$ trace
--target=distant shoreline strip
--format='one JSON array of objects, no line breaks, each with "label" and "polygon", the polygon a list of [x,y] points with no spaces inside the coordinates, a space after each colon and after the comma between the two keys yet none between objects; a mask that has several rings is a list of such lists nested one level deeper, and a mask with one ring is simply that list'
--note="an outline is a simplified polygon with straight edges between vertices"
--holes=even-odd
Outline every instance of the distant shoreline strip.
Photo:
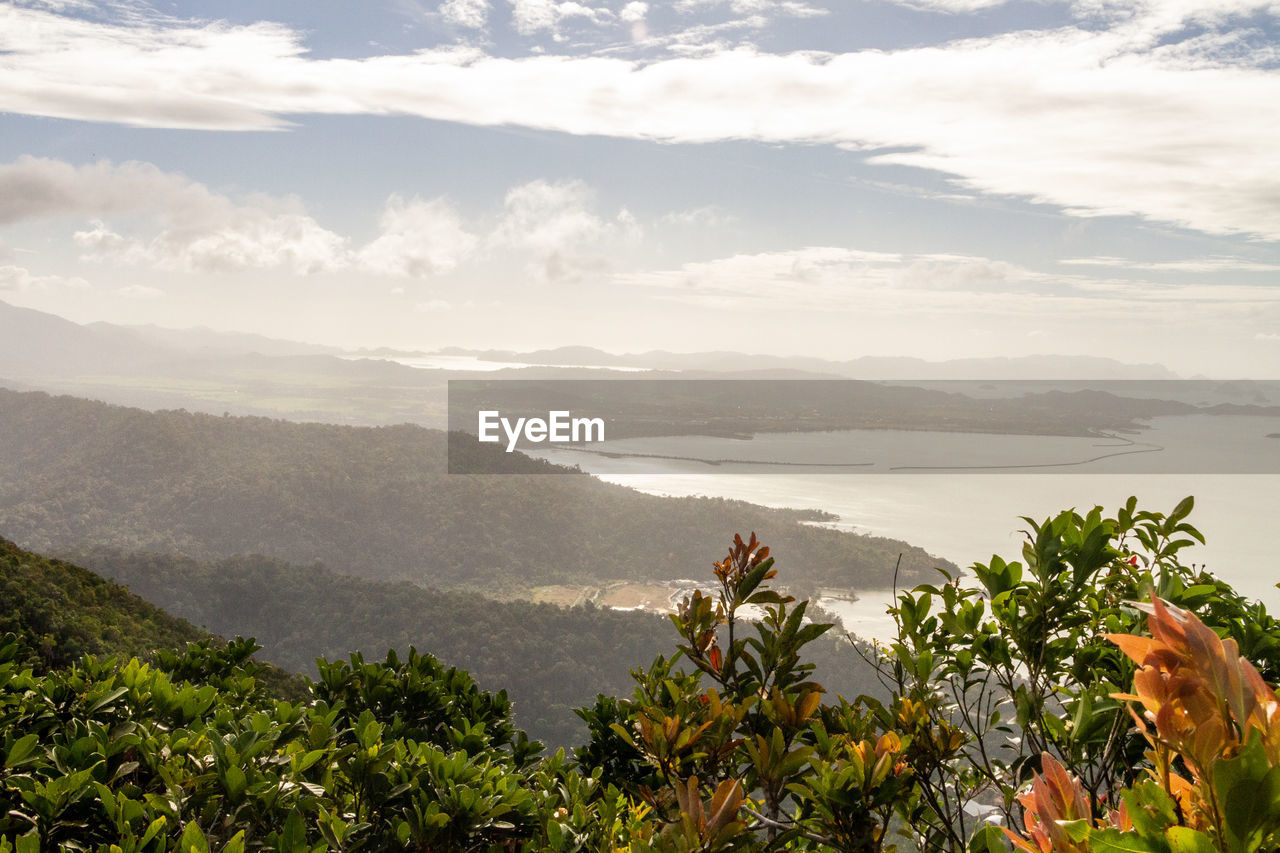
[{"label": "distant shoreline strip", "polygon": [[[1038,463],[963,465],[908,465],[888,466],[887,471],[1005,470],[1073,467],[1085,465],[1105,459],[1145,453],[1163,452],[1166,448],[1159,445],[1138,443],[1124,437],[1110,434],[1103,434],[1108,438],[1115,440],[1120,444],[1098,444],[1094,447],[1125,447],[1129,449],[1068,462]],[[562,446],[556,450],[585,453],[612,459],[652,459],[698,463],[710,466],[733,465],[745,465],[787,467],[854,468],[875,467],[876,462],[816,462],[727,459],[709,459],[685,456],[607,451],[582,447]]]}]

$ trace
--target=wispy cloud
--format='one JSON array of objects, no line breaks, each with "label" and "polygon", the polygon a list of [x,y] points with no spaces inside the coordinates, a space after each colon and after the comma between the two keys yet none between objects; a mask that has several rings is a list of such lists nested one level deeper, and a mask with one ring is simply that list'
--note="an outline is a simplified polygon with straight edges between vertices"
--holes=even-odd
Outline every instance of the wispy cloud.
[{"label": "wispy cloud", "polygon": [[88,282],[81,278],[34,274],[26,268],[13,265],[0,265],[0,292],[6,291],[21,292],[59,287],[67,287],[79,289],[88,287]]},{"label": "wispy cloud", "polygon": [[[473,50],[435,50],[358,60],[309,58],[299,33],[278,25],[137,23],[117,27],[29,8],[0,6],[0,45],[7,71],[0,79],[0,110],[146,126],[241,130],[285,127],[289,116],[310,114],[405,114],[480,125],[505,125],[681,143],[741,139],[775,143],[832,144],[866,152],[871,162],[928,169],[951,175],[958,188],[1056,205],[1082,216],[1134,215],[1211,233],[1242,233],[1280,240],[1280,125],[1262,105],[1280,102],[1280,73],[1241,57],[1234,61],[1193,42],[1160,43],[1152,36],[1186,20],[1227,21],[1206,2],[1126,6],[1124,19],[1113,27],[1031,31],[895,51],[769,54],[750,49],[716,50],[694,58],[640,62],[589,56],[492,57]],[[578,4],[514,0],[527,28],[569,15],[604,13]],[[1227,0],[1232,11],[1270,9],[1268,3]]]},{"label": "wispy cloud", "polygon": [[1063,259],[1059,262],[1067,265],[1184,273],[1259,272],[1273,272],[1280,271],[1280,264],[1251,261],[1235,257],[1220,257],[1198,258],[1169,261],[1140,261],[1110,256],[1074,258]]},{"label": "wispy cloud", "polygon": [[814,246],[793,250],[745,254],[707,261],[685,263],[678,268],[619,275],[617,282],[655,290],[665,298],[716,305],[766,303],[846,309],[865,305],[877,295],[890,291],[928,291],[935,297],[941,292],[984,293],[1006,291],[1043,280],[1043,275],[992,259],[951,255],[906,255],[828,246]]},{"label": "wispy cloud", "polygon": [[737,217],[725,208],[717,205],[707,205],[685,210],[673,211],[662,216],[660,222],[667,224],[671,224],[683,227],[719,227],[730,224],[736,221]]},{"label": "wispy cloud", "polygon": [[716,8],[726,7],[734,13],[748,15],[770,14],[806,18],[830,15],[830,10],[801,0],[676,0],[674,7],[678,12],[688,14]]},{"label": "wispy cloud", "polygon": [[958,310],[971,311],[981,305],[1000,313],[1044,311],[1047,303],[1071,305],[1078,311],[1102,312],[1145,305],[1213,305],[1243,308],[1280,305],[1280,291],[1271,286],[1192,283],[1175,285],[1149,281],[1053,274],[1001,260],[975,256],[930,253],[898,254],[828,246],[814,246],[795,250],[736,255],[708,261],[684,263],[677,268],[616,275],[618,283],[648,290],[659,298],[722,307],[804,307],[859,312],[889,305],[929,312]]}]

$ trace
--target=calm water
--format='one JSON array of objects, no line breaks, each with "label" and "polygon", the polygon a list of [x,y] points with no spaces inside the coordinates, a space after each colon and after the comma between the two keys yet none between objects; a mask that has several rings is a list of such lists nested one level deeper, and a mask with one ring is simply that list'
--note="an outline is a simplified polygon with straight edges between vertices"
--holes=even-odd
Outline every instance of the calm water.
[{"label": "calm water", "polygon": [[[1088,509],[1097,504],[1112,512],[1130,495],[1137,495],[1141,507],[1168,512],[1187,494],[1196,495],[1196,508],[1190,519],[1206,536],[1207,544],[1182,551],[1185,560],[1202,564],[1246,594],[1264,600],[1272,610],[1280,609],[1280,572],[1274,528],[1280,513],[1280,474],[1247,474],[1240,471],[1279,470],[1280,440],[1265,437],[1280,430],[1276,418],[1194,416],[1160,419],[1159,428],[1132,438],[1185,453],[1184,469],[1235,473],[1138,474],[1159,454],[1137,454],[1069,468],[1017,470],[989,473],[856,473],[834,476],[771,466],[725,474],[724,467],[671,460],[612,458],[563,451],[540,454],[555,461],[577,464],[602,478],[656,494],[701,495],[740,499],[768,506],[822,509],[837,515],[842,529],[900,538],[965,567],[998,554],[1007,558],[1020,557],[1022,514],[1041,519],[1064,508]],[[662,450],[684,457],[691,448],[709,454],[703,458],[744,458],[740,451],[756,442],[649,438],[642,452]],[[1097,442],[1093,439],[1015,438],[1033,440],[1018,450],[1034,461],[1043,461],[1045,451],[1077,453],[1088,447],[1062,447],[1059,442]],[[848,619],[876,619],[883,602],[866,600],[847,609]],[[777,444],[831,441],[831,434],[770,438]],[[951,450],[974,437],[937,434],[955,442]],[[1124,463],[1130,473],[1109,472],[1106,466]],[[861,436],[855,447],[860,454],[870,446]]]},{"label": "calm water", "polygon": [[[607,475],[603,478],[653,493],[673,495],[704,495],[740,499],[764,505],[823,509],[840,516],[839,526],[851,530],[902,539],[966,567],[977,561],[986,562],[993,554],[1020,559],[1022,514],[1041,519],[1067,507],[1086,509],[1098,504],[1113,512],[1131,494],[1138,496],[1140,506],[1168,512],[1187,494],[1194,494],[1198,503],[1190,519],[1204,534],[1208,544],[1183,550],[1184,559],[1207,568],[1249,596],[1263,600],[1273,612],[1280,610],[1280,572],[1273,529],[1280,510],[1280,475],[921,475],[909,477],[884,475],[838,477],[818,475],[703,475]],[[867,637],[884,638],[893,625],[883,614],[887,594],[862,590],[860,602],[830,604],[849,630]]]},{"label": "calm water", "polygon": [[551,460],[610,474],[787,474],[789,468],[842,476],[858,474],[911,474],[971,471],[998,474],[1021,470],[1030,473],[1194,473],[1223,474],[1280,473],[1280,438],[1280,417],[1187,415],[1152,418],[1149,428],[1136,433],[1088,437],[1036,435],[1004,435],[914,430],[852,430],[794,433],[764,433],[745,440],[701,435],[619,439],[568,449],[548,449],[522,444],[521,449]]}]

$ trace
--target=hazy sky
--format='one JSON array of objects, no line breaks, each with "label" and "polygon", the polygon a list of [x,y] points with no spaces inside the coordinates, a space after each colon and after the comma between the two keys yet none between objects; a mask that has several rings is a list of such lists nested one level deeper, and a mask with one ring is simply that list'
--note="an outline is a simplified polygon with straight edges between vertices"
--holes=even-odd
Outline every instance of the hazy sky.
[{"label": "hazy sky", "polygon": [[1038,353],[1094,354],[1219,375],[1280,376],[1280,3],[1249,0],[1006,2],[995,0],[433,0],[180,2],[30,0],[0,3],[0,299],[77,319],[234,329],[347,346],[524,348],[582,343],[615,351],[727,349],[847,358],[870,354],[940,358]]}]

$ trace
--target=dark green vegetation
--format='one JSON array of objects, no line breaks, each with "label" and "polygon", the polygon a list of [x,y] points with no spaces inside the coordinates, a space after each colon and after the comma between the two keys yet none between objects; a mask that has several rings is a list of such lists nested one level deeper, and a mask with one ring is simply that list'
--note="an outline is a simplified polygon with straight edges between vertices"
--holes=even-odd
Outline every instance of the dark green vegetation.
[{"label": "dark green vegetation", "polygon": [[[807,605],[777,591],[770,549],[739,538],[715,568],[713,594],[688,596],[673,619],[672,654],[639,671],[629,699],[600,698],[583,712],[592,736],[573,761],[544,755],[513,726],[506,695],[484,692],[464,673],[412,652],[378,662],[322,663],[303,703],[279,701],[260,685],[245,641],[156,655],[154,665],[92,658],[39,677],[18,665],[21,637],[0,644],[0,850],[142,850],[686,851],[880,851],[895,845],[952,853],[1007,850],[1003,832],[961,815],[962,803],[987,803],[1003,813],[1017,845],[1033,853],[1266,852],[1280,844],[1280,700],[1263,679],[1277,676],[1280,630],[1265,610],[1181,563],[1180,552],[1200,535],[1186,520],[1190,499],[1166,516],[1127,505],[1113,517],[1069,512],[1032,524],[1020,561],[996,559],[975,568],[981,594],[946,578],[900,598],[898,640],[877,663],[891,695],[845,701],[824,686],[829,674],[808,654],[829,627],[803,620]],[[1152,717],[1137,727],[1118,693],[1132,687]],[[1155,594],[1187,610],[1131,605]],[[748,624],[738,614],[748,605],[764,608],[764,620]],[[1260,676],[1239,652],[1260,661]]]},{"label": "dark green vegetation", "polygon": [[127,657],[149,655],[153,649],[177,647],[211,637],[183,619],[173,617],[121,586],[74,565],[25,552],[6,540],[0,539],[0,636],[10,631],[25,638],[23,662],[41,672],[69,665],[85,654],[121,654]]},{"label": "dark green vegetation", "polygon": [[[0,538],[0,637],[10,631],[22,639],[16,661],[40,673],[72,664],[83,655],[137,657],[150,661],[156,653],[194,643],[223,643],[220,638],[160,608],[120,584],[77,565],[28,552]],[[274,665],[253,663],[257,677],[276,694],[295,698],[302,695],[302,678]]]},{"label": "dark green vegetation", "polygon": [[[665,617],[641,612],[619,612],[590,606],[570,608],[524,602],[496,602],[471,593],[434,591],[337,575],[320,567],[299,567],[259,557],[237,558],[206,564],[180,558],[97,549],[68,555],[73,561],[116,580],[165,609],[223,636],[253,636],[262,646],[261,658],[290,670],[315,676],[315,658],[344,658],[352,652],[415,647],[468,672],[486,689],[505,689],[513,701],[516,721],[539,740],[568,747],[581,741],[586,731],[572,709],[589,704],[597,693],[620,695],[630,690],[630,671],[668,648],[670,624]],[[876,689],[873,672],[843,639],[821,642],[814,653],[832,675],[832,687],[849,696]]]},{"label": "dark green vegetation", "polygon": [[[39,552],[94,545],[180,554],[204,561],[255,553],[303,564],[321,562],[339,572],[380,580],[402,580],[442,589],[462,588],[508,594],[547,584],[593,584],[616,579],[672,579],[697,575],[717,545],[739,528],[752,529],[791,555],[795,568],[787,582],[798,590],[887,586],[900,553],[906,577],[919,576],[941,562],[905,543],[811,527],[800,523],[801,514],[717,499],[673,499],[648,496],[586,476],[449,476],[445,471],[445,434],[412,426],[363,428],[128,409],[82,400],[0,390],[0,532]],[[544,464],[485,445],[517,469],[534,470]]]}]

